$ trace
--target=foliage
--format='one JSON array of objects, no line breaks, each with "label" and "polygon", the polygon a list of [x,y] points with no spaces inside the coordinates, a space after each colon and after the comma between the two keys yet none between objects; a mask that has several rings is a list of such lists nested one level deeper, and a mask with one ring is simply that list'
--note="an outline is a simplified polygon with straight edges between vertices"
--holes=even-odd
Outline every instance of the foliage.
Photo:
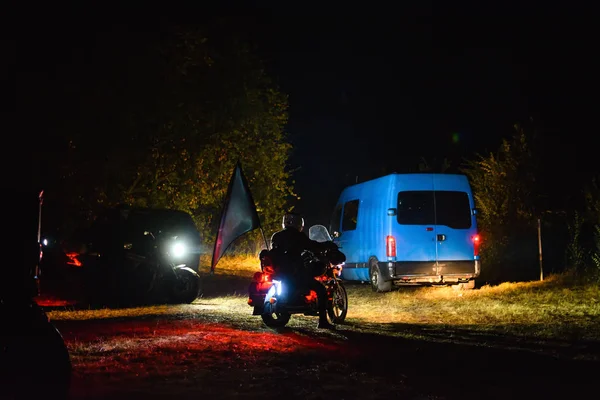
[{"label": "foliage", "polygon": [[598,182],[599,177],[594,177],[589,184],[585,187],[584,191],[584,195],[586,207],[586,211],[585,220],[594,225],[600,224],[600,186]]},{"label": "foliage", "polygon": [[535,220],[538,193],[536,189],[536,178],[537,162],[529,143],[529,134],[522,126],[517,124],[513,135],[509,140],[505,139],[497,151],[484,156],[478,155],[474,160],[468,160],[461,171],[467,175],[473,188],[476,207],[479,209],[478,226],[482,233],[483,238],[481,251],[486,267],[482,273],[487,273],[491,279],[500,279],[500,269],[517,260],[523,241],[521,233],[535,232],[533,224]]},{"label": "foliage", "polygon": [[579,213],[575,212],[572,222],[568,225],[569,241],[567,244],[567,260],[570,267],[576,270],[579,270],[585,266],[587,259],[587,255],[581,239],[582,231],[584,221]]},{"label": "foliage", "polygon": [[590,280],[600,283],[600,187],[598,183],[598,177],[596,177],[591,180],[590,184],[586,187],[584,192],[586,204],[586,220],[588,224],[593,226],[593,243],[590,244],[591,249],[590,256],[591,260],[584,272]]},{"label": "foliage", "polygon": [[[240,160],[267,234],[276,229],[280,213],[289,198],[295,196],[287,163],[291,148],[284,132],[287,116],[288,100],[267,75],[261,62],[247,44],[236,39],[224,39],[208,28],[202,30],[180,27],[150,41],[127,36],[134,51],[126,68],[137,72],[130,74],[118,67],[117,76],[127,76],[128,86],[109,100],[118,103],[106,127],[113,132],[107,138],[108,143],[87,144],[83,135],[72,139],[72,153],[67,165],[72,172],[75,164],[78,168],[69,179],[72,187],[77,187],[78,206],[83,209],[86,204],[109,206],[124,203],[136,206],[179,209],[191,213],[207,243],[212,242],[228,185],[236,162]],[[93,214],[94,209],[87,207],[87,215]],[[82,180],[93,178],[86,183]]]},{"label": "foliage", "polygon": [[591,256],[592,263],[589,267],[588,275],[591,279],[596,281],[596,282],[600,283],[600,225],[595,225],[594,240],[595,244],[595,248]]},{"label": "foliage", "polygon": [[[186,69],[182,70],[179,63],[175,64],[172,73],[173,87],[180,89],[171,94],[175,108],[171,113],[168,121],[159,131],[159,136],[166,138],[152,147],[152,158],[138,167],[138,178],[126,193],[129,197],[127,201],[134,204],[181,209],[193,214],[201,231],[208,237],[214,232],[230,178],[236,162],[241,161],[265,229],[272,230],[287,197],[293,194],[288,184],[289,176],[285,169],[290,146],[285,140],[283,129],[287,119],[287,97],[276,90],[258,62],[245,46],[228,53],[215,53],[207,59],[206,53],[214,52],[200,33],[187,33],[177,37],[181,44],[172,51],[177,55],[181,52]],[[182,87],[191,85],[203,90],[203,95],[184,103],[179,101],[179,93],[186,90]],[[196,70],[190,71],[189,60],[197,60],[191,64]],[[134,193],[133,185],[144,189]]]}]

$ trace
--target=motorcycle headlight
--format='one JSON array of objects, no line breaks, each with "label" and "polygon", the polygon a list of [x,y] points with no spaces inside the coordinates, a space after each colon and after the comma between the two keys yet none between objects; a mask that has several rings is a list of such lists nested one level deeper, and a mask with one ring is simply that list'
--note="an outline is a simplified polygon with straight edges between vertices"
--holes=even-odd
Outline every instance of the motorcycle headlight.
[{"label": "motorcycle headlight", "polygon": [[175,242],[171,247],[171,249],[170,253],[173,257],[178,258],[180,258],[187,254],[187,250],[186,245],[180,242]]}]

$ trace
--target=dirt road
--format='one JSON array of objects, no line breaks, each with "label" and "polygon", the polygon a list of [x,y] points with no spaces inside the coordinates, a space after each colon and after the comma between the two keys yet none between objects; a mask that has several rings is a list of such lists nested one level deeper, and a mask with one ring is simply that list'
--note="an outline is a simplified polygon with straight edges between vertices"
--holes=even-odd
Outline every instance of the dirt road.
[{"label": "dirt road", "polygon": [[[597,357],[600,352],[596,343],[537,342],[515,337],[475,334],[467,328],[463,330],[430,329],[409,325],[376,324],[368,325],[350,322],[333,332],[315,330],[315,318],[294,317],[287,328],[277,331],[266,328],[258,317],[227,312],[199,301],[167,315],[142,314],[125,318],[89,320],[55,320],[69,347],[74,366],[73,398],[150,399],[167,398],[188,399],[270,398],[327,399],[365,399],[388,398],[425,399],[494,399],[519,398],[568,399],[589,398],[594,392],[600,364]],[[418,331],[420,340],[397,337],[396,332]]]}]

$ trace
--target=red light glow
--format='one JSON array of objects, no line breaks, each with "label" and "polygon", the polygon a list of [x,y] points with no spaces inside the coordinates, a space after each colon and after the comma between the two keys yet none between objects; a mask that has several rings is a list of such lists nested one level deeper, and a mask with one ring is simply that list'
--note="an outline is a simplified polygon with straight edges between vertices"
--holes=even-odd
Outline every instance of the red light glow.
[{"label": "red light glow", "polygon": [[472,240],[474,244],[474,256],[479,256],[479,248],[481,240],[479,235],[477,234],[472,237]]},{"label": "red light glow", "polygon": [[73,306],[77,303],[75,301],[62,299],[53,296],[42,295],[34,297],[33,299],[38,306],[43,307],[60,307]]},{"label": "red light glow", "polygon": [[67,261],[67,264],[76,266],[77,267],[81,267],[82,265],[78,258],[78,253],[73,252],[71,253],[66,253],[66,255],[69,259],[69,261]]},{"label": "red light glow", "polygon": [[[253,332],[222,324],[188,320],[175,320],[162,324],[160,319],[152,318],[146,320],[133,319],[125,321],[103,320],[69,321],[55,321],[67,344],[97,343],[100,337],[107,346],[122,348],[140,356],[145,355],[151,363],[160,363],[162,351],[171,357],[175,348],[183,359],[188,358],[197,362],[201,361],[208,365],[227,361],[227,352],[231,351],[232,345],[242,350],[241,354],[250,358],[255,357],[256,353],[262,351],[286,353],[316,349],[323,351],[340,351],[340,345],[330,341],[292,332],[281,334],[274,332]],[[223,355],[219,357],[219,351],[224,351]],[[187,367],[186,363],[180,365]],[[121,360],[115,362],[125,362]]]},{"label": "red light glow", "polygon": [[308,303],[318,300],[317,299],[317,295],[315,291],[311,290],[309,294],[305,296],[307,304]]}]

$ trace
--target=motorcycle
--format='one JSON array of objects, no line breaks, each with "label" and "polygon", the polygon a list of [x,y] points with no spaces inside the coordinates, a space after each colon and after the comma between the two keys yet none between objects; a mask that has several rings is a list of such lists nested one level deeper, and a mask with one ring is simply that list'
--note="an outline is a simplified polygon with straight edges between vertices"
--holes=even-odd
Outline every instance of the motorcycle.
[{"label": "motorcycle", "polygon": [[[141,241],[135,244],[126,242],[123,246],[123,251],[118,258],[109,258],[102,254],[92,250],[84,255],[78,255],[77,259],[86,269],[88,277],[84,280],[95,283],[90,290],[92,302],[102,301],[104,291],[109,287],[111,294],[117,293],[123,303],[144,304],[150,302],[165,302],[177,304],[193,302],[198,296],[200,292],[200,277],[197,272],[180,261],[188,255],[186,243],[177,236],[172,236],[161,233],[157,235],[150,231],[144,231],[142,235],[150,241]],[[114,268],[119,265],[123,268]]]},{"label": "motorcycle", "polygon": [[176,262],[189,252],[188,251],[185,243],[176,236],[169,237],[165,239],[157,238],[151,231],[145,231],[143,236],[148,236],[152,238],[154,242],[152,248],[150,264],[154,273],[148,292],[153,292],[167,297],[167,300],[174,303],[191,303],[199,296],[200,288],[200,277],[197,272],[192,269],[185,264]]},{"label": "motorcycle", "polygon": [[[269,251],[264,249],[260,254],[261,266],[261,272],[255,273],[249,288],[249,296],[248,303],[253,309],[253,315],[260,315],[266,325],[273,328],[286,326],[293,314],[303,314],[309,316],[318,316],[317,295],[315,291],[296,288],[284,279],[278,279],[278,267]],[[340,278],[345,256],[333,242],[326,228],[321,225],[315,225],[309,229],[309,238],[322,243],[327,243],[325,250],[318,254],[306,250],[302,255],[303,264],[305,268],[317,269],[315,279],[325,286],[328,300],[327,313],[331,322],[335,324],[343,323],[346,317],[348,309],[348,298],[346,290]]]}]

